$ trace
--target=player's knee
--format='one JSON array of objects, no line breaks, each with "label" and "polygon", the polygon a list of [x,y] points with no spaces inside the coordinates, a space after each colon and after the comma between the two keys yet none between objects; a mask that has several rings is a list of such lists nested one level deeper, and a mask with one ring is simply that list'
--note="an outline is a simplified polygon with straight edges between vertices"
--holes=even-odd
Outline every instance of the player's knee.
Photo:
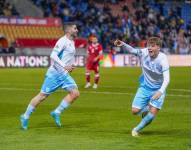
[{"label": "player's knee", "polygon": [[132,113],[133,115],[137,115],[140,111],[140,109],[134,108],[132,108]]},{"label": "player's knee", "polygon": [[86,71],[85,75],[90,75],[90,71]]},{"label": "player's knee", "polygon": [[74,94],[75,99],[79,97],[80,96],[80,92],[78,90],[76,91],[75,92],[75,96]]},{"label": "player's knee", "polygon": [[48,95],[43,93],[39,93],[38,97],[39,95],[39,100],[42,101],[48,97]]},{"label": "player's knee", "polygon": [[75,90],[70,93],[72,98],[72,99],[76,99],[80,96],[80,92],[77,90]]},{"label": "player's knee", "polygon": [[98,72],[97,74],[96,72],[95,77],[99,77],[100,76]]}]

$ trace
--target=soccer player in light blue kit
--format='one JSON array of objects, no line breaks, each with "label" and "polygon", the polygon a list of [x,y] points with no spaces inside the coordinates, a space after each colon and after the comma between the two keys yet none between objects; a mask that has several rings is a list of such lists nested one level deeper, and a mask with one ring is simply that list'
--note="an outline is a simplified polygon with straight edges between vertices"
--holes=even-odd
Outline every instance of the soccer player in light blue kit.
[{"label": "soccer player in light blue kit", "polygon": [[75,23],[69,23],[64,26],[64,29],[65,35],[58,40],[50,56],[50,57],[53,62],[51,66],[49,68],[46,74],[44,82],[41,89],[40,93],[35,96],[31,101],[28,106],[25,113],[21,115],[20,120],[22,129],[27,130],[28,128],[29,117],[39,104],[44,100],[52,93],[60,87],[65,90],[68,91],[68,95],[64,97],[60,104],[55,110],[51,112],[51,116],[52,116],[55,122],[58,127],[61,127],[60,116],[60,115],[79,95],[78,87],[73,79],[70,75],[69,72],[71,72],[74,68],[73,66],[75,58],[75,51],[76,53],[74,42],[74,38],[77,37],[78,30]]},{"label": "soccer player in light blue kit", "polygon": [[165,91],[169,83],[170,79],[169,70],[169,66],[168,62],[167,57],[164,53],[160,52],[161,44],[162,46],[162,41],[157,37],[152,37],[147,40],[147,48],[139,49],[134,48],[120,40],[117,40],[113,43],[117,46],[121,46],[125,48],[128,52],[135,55],[139,57],[142,69],[142,74],[140,78],[140,86],[138,89],[132,104],[132,112],[135,116],[136,115],[142,114],[142,119],[140,123],[132,130],[132,136],[137,137],[139,136],[139,132],[146,126],[151,123],[161,108],[163,104],[165,96]]}]

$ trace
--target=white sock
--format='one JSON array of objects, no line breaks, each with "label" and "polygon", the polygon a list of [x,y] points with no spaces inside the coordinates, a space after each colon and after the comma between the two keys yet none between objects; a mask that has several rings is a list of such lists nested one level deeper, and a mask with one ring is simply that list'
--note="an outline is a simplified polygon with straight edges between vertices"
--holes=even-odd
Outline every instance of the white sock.
[{"label": "white sock", "polygon": [[60,104],[54,111],[56,113],[61,114],[64,110],[65,109],[68,107],[69,107],[70,104],[66,101],[64,99]]},{"label": "white sock", "polygon": [[25,119],[29,119],[30,116],[35,109],[35,107],[30,104],[29,104],[26,110],[26,111],[23,116],[24,116]]}]

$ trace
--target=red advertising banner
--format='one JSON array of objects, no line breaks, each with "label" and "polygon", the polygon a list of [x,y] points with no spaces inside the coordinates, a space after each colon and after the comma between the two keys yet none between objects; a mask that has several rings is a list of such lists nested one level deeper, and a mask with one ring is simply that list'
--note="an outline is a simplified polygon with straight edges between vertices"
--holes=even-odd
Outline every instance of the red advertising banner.
[{"label": "red advertising banner", "polygon": [[6,18],[8,17],[1,17],[0,20],[0,24],[16,25],[32,25],[47,26],[62,26],[62,23],[60,19],[58,18],[40,18],[26,17],[22,18],[16,17]]},{"label": "red advertising banner", "polygon": [[26,47],[35,48],[44,47],[48,47],[53,48],[56,43],[58,39],[27,39],[23,38],[25,39],[17,38],[15,42],[16,42],[16,46],[22,48]]},{"label": "red advertising banner", "polygon": [[[46,47],[52,47],[50,48],[54,47],[58,39],[24,39],[18,38],[20,39],[16,39],[16,43],[17,47],[29,47],[33,48]],[[87,40],[83,38],[79,38],[75,39],[75,47],[78,48],[85,48],[87,45]]]}]

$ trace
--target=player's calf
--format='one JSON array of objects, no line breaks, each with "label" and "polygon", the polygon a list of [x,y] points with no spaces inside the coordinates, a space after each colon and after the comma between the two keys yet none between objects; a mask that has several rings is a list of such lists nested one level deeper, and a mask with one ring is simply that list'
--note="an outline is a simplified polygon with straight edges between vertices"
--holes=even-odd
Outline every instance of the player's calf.
[{"label": "player's calf", "polygon": [[141,121],[133,130],[133,131],[140,132],[140,130],[141,130],[153,121],[155,117],[155,115],[150,112],[141,120]]},{"label": "player's calf", "polygon": [[48,94],[42,93],[41,92],[33,98],[30,103],[32,106],[36,107],[43,101],[48,97]]},{"label": "player's calf", "polygon": [[63,113],[65,109],[67,109],[74,100],[78,98],[80,94],[78,90],[77,89],[73,89],[73,91],[72,89],[66,97],[64,97],[64,98],[55,110],[51,112],[51,116],[53,117],[54,121],[58,127],[61,127],[61,121],[60,117],[61,113]]}]

